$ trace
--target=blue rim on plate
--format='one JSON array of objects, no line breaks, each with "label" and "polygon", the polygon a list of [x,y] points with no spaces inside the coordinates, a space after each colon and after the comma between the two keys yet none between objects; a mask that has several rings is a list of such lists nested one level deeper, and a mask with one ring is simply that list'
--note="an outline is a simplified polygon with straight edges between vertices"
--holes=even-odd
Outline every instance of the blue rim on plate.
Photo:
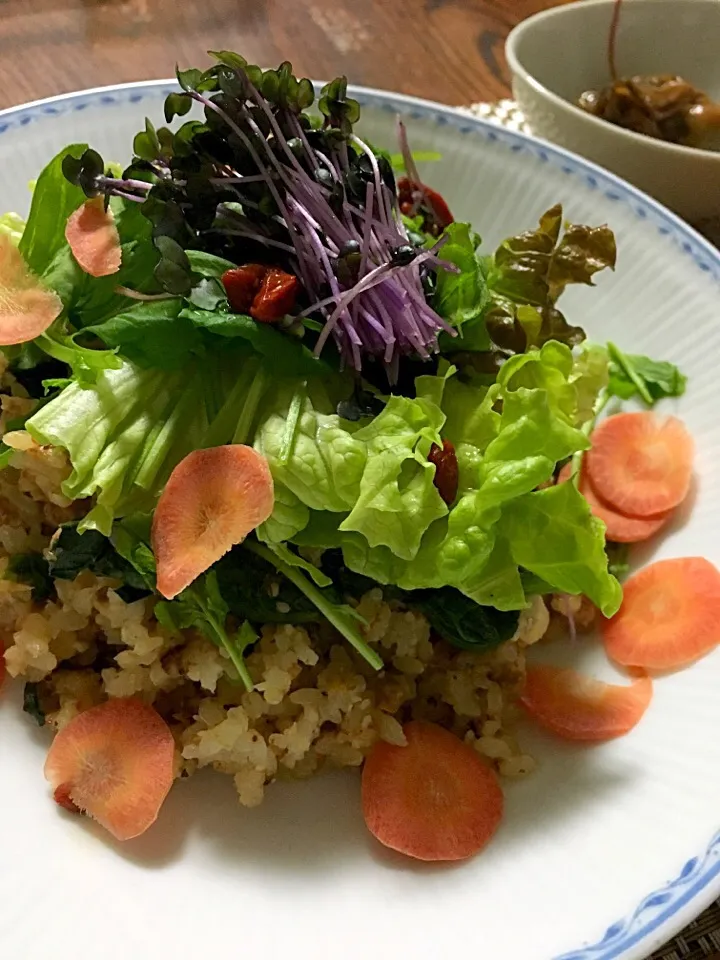
[{"label": "blue rim on plate", "polygon": [[[691,260],[697,269],[720,285],[720,252],[680,218],[640,191],[608,171],[559,147],[439,104],[403,95],[372,91],[361,87],[351,87],[350,92],[364,105],[371,105],[389,113],[400,112],[412,120],[429,120],[439,126],[448,125],[460,133],[502,146],[513,153],[529,153],[541,162],[558,169],[566,176],[578,178],[587,189],[596,190],[609,200],[629,207],[636,219],[644,221],[669,240],[682,256]],[[649,950],[662,944],[720,895],[720,835],[718,831],[703,853],[688,860],[675,878],[646,896],[634,911],[611,925],[597,942],[558,956],[553,960],[617,960],[644,941]],[[100,87],[36,101],[0,111],[0,136],[19,131],[31,124],[92,108],[102,108],[160,100],[178,88],[174,80],[156,80]],[[680,918],[680,911],[694,902],[693,911]]]}]

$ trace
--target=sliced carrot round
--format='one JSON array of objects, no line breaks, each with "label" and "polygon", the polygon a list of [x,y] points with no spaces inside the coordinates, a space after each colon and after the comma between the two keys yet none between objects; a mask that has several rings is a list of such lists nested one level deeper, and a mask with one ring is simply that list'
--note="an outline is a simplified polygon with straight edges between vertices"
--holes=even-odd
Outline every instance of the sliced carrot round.
[{"label": "sliced carrot round", "polygon": [[21,254],[6,234],[0,234],[0,345],[5,346],[27,342],[34,339],[46,330],[60,314],[63,308],[60,298],[52,291],[44,287],[36,276],[30,271]]},{"label": "sliced carrot round", "polygon": [[[629,517],[614,510],[599,498],[588,479],[587,470],[583,467],[581,471],[578,488],[580,492],[586,499],[594,516],[605,524],[607,540],[619,543],[634,543],[643,541],[655,535],[671,518],[673,511],[668,511],[655,517],[642,518],[638,517]],[[567,464],[558,474],[558,484],[570,478],[571,464]]]},{"label": "sliced carrot round", "polygon": [[75,260],[84,272],[94,277],[107,276],[118,272],[121,264],[121,248],[119,236],[111,209],[105,209],[103,197],[97,197],[88,200],[72,213],[68,219],[65,231],[65,236]]},{"label": "sliced carrot round", "polygon": [[274,503],[273,481],[266,459],[248,446],[236,444],[193,451],[174,469],[160,498],[154,514],[151,539],[157,565],[157,589],[164,597],[173,598],[271,515]]},{"label": "sliced carrot round", "polygon": [[119,840],[128,840],[141,834],[153,824],[173,782],[174,739],[168,726],[153,708],[134,698],[120,698],[107,701],[80,714],[59,732],[52,743],[45,765],[45,776],[52,786],[56,801],[66,809],[82,811],[96,820]]},{"label": "sliced carrot round", "polygon": [[720,641],[720,572],[707,560],[697,557],[659,561],[641,570],[626,581],[622,606],[615,616],[603,624],[603,636],[607,654],[617,662],[626,665],[661,670],[677,668],[692,662],[716,647]]},{"label": "sliced carrot round", "polygon": [[690,435],[681,421],[674,417],[660,419],[649,413],[622,413],[604,420],[593,433],[591,439],[592,446],[585,456],[589,480],[598,496],[613,509],[625,515],[639,517],[655,517],[679,505],[687,494],[691,480],[694,445]]},{"label": "sliced carrot round", "polygon": [[649,677],[638,678],[629,686],[611,685],[583,675],[573,670],[544,665],[528,666],[524,688],[520,701],[530,715],[542,726],[562,738],[575,741],[603,741],[623,735],[637,725],[650,703],[652,696],[652,682]]},{"label": "sliced carrot round", "polygon": [[502,817],[504,800],[496,775],[474,750],[448,731],[432,723],[414,720],[404,726],[407,746],[396,746],[381,741],[376,744],[365,763],[362,779],[362,799],[364,818],[371,833],[384,845],[414,858],[429,861],[451,861],[470,857],[487,844],[499,826]]}]

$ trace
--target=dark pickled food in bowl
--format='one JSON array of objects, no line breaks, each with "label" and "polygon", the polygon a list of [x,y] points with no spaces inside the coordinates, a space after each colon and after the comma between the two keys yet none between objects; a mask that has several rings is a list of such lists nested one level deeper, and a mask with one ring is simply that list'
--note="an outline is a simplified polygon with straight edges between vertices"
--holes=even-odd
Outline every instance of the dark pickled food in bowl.
[{"label": "dark pickled food in bowl", "polygon": [[590,90],[583,93],[577,102],[580,107],[593,115],[631,131],[676,144],[703,149],[720,150],[720,105],[682,78],[671,74],[620,78],[598,91]]}]

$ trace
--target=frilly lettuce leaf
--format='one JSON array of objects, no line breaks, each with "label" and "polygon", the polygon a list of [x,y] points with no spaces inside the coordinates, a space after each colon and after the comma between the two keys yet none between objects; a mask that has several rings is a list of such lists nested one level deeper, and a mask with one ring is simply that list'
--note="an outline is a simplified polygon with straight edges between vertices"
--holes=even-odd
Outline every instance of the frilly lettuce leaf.
[{"label": "frilly lettuce leaf", "polygon": [[470,351],[487,351],[493,344],[502,350],[518,353],[553,340],[575,346],[586,338],[580,327],[570,325],[557,307],[557,300],[569,284],[593,285],[593,276],[600,271],[616,264],[615,236],[607,226],[593,227],[569,223],[562,234],[562,206],[556,205],[541,216],[538,228],[505,239],[492,256],[481,257],[476,254],[477,239],[467,224],[453,223],[446,232],[449,238],[440,255],[449,259],[459,267],[459,273],[438,272],[434,307],[459,329],[459,336],[451,343],[443,341],[445,350]]},{"label": "frilly lettuce leaf", "polygon": [[621,585],[608,573],[603,524],[592,516],[589,505],[573,483],[565,483],[529,494],[513,504],[513,509],[504,512],[500,527],[509,545],[513,561],[553,585],[554,589],[571,594],[584,594],[592,599],[606,616],[610,616],[618,610],[622,597]]},{"label": "frilly lettuce leaf", "polygon": [[[468,223],[454,222],[444,230],[445,241],[440,254],[442,260],[453,264],[458,268],[457,272],[442,269],[438,270],[433,300],[433,308],[461,332],[464,324],[481,318],[489,297],[487,286],[476,251],[480,243],[480,238],[472,229]],[[486,349],[490,344],[485,333],[486,346],[476,344],[472,349]],[[471,349],[463,343],[460,349]]]},{"label": "frilly lettuce leaf", "polygon": [[355,425],[343,420],[334,413],[321,411],[331,409],[331,404],[319,402],[308,393],[303,400],[290,457],[284,457],[284,440],[288,427],[288,414],[291,407],[292,391],[286,390],[279,395],[270,412],[263,420],[255,438],[255,448],[267,458],[274,478],[311,510],[324,510],[332,512],[348,512],[355,504],[367,458],[367,445],[355,437]]},{"label": "frilly lettuce leaf", "polygon": [[[618,583],[607,573],[602,525],[593,520],[581,496],[537,498],[536,487],[551,478],[558,462],[589,446],[581,426],[586,400],[578,386],[587,374],[588,360],[576,364],[568,347],[551,343],[507,362],[494,386],[480,389],[459,380],[446,370],[437,378],[418,377],[416,399],[392,398],[385,413],[350,435],[355,442],[369,445],[351,512],[330,512],[314,501],[306,520],[298,502],[291,504],[291,523],[281,523],[287,508],[282,498],[278,509],[277,532],[298,528],[292,539],[303,546],[341,548],[347,568],[378,581],[409,590],[452,586],[479,603],[505,610],[522,608],[527,600],[523,582],[547,582],[552,589],[586,593],[605,613],[618,606]],[[418,484],[423,485],[426,469],[418,457],[433,436],[432,429],[455,444],[461,474],[457,501],[447,510],[426,509],[426,501],[403,497],[402,466],[409,463]],[[372,500],[360,499],[360,488],[372,490]],[[436,492],[422,485],[423,494]]]},{"label": "frilly lettuce leaf", "polygon": [[368,425],[357,432],[353,439],[366,444],[367,458],[360,482],[357,499],[350,513],[340,526],[341,531],[356,531],[362,534],[372,547],[386,545],[401,559],[412,560],[417,553],[423,533],[432,522],[447,513],[447,508],[434,485],[435,467],[427,460],[432,444],[441,444],[440,430],[445,418],[438,406],[427,400],[393,396],[379,415]]},{"label": "frilly lettuce leaf", "polygon": [[542,215],[537,229],[506,239],[496,251],[489,271],[488,282],[493,292],[517,303],[524,303],[543,308],[550,302],[556,301],[567,285],[573,283],[592,285],[595,272],[614,266],[616,261],[616,247],[613,233],[607,226],[593,227],[569,224],[561,238],[562,206],[558,204]]},{"label": "frilly lettuce leaf", "polygon": [[576,424],[581,425],[589,422],[595,414],[595,408],[599,394],[609,385],[609,362],[608,353],[605,347],[597,344],[586,344],[579,353],[575,361],[570,381],[575,388],[577,400],[577,408],[575,418]]},{"label": "frilly lettuce leaf", "polygon": [[[143,369],[128,361],[120,361],[119,368],[101,371],[91,387],[73,383],[29,418],[24,426],[37,442],[66,449],[73,469],[61,489],[71,500],[95,496],[95,504],[81,522],[81,530],[96,529],[109,537],[115,517],[150,510],[174,466],[190,451],[204,446],[211,435],[220,443],[229,442],[250,405],[250,392],[258,369],[254,358],[228,350],[220,357],[211,357],[188,368],[172,372]],[[224,417],[224,398],[234,396],[237,406],[232,420]],[[215,429],[220,421],[222,432]]]}]

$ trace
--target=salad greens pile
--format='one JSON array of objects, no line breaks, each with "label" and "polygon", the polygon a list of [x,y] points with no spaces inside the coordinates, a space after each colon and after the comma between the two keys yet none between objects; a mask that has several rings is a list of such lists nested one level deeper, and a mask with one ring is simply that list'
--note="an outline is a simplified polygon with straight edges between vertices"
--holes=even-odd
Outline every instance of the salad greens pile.
[{"label": "salad greens pile", "polygon": [[[228,651],[240,679],[250,684],[242,653],[258,638],[252,623],[327,619],[377,668],[382,662],[363,640],[357,615],[348,601],[379,583],[390,597],[424,612],[439,635],[465,649],[485,649],[511,636],[530,595],[554,592],[586,595],[608,617],[620,607],[621,587],[608,568],[604,529],[574,483],[553,484],[560,464],[585,452],[595,416],[610,397],[638,397],[648,404],[683,391],[685,380],[672,365],[623,354],[616,346],[583,345],[584,331],[566,320],[557,303],[568,284],[592,285],[595,273],[616,264],[615,240],[609,228],[564,224],[560,205],[544,213],[536,228],[509,238],[488,255],[469,223],[452,222],[441,231],[427,221],[428,204],[401,212],[391,158],[355,135],[360,109],[342,77],[323,87],[314,114],[311,82],[294,77],[289,63],[264,72],[235,54],[221,51],[211,69],[179,72],[180,91],[165,100],[166,121],[195,114],[172,128],[147,125],[135,138],[133,161],[121,172],[86,144],[71,144],[50,161],[37,180],[26,224],[10,214],[0,224],[40,282],[61,297],[63,314],[35,341],[5,348],[12,370],[38,404],[23,426],[37,442],[66,449],[72,470],[62,489],[71,500],[91,500],[80,524],[59,531],[49,565],[39,557],[18,561],[9,576],[29,576],[40,594],[52,591],[52,578],[73,578],[82,568],[119,578],[128,598],[154,593],[156,572],[149,544],[150,515],[171,471],[190,451],[228,443],[249,443],[268,460],[275,487],[274,512],[250,540],[235,548],[175,600],[156,603],[156,615],[170,630],[196,627]],[[103,196],[117,227],[122,255],[119,273],[97,278],[82,272],[64,236],[67,219],[87,198]],[[281,270],[300,281],[295,308],[267,324],[234,307],[226,275],[248,263]],[[455,480],[450,496],[438,481],[437,449],[450,450]],[[414,182],[416,197],[429,189]]]}]

